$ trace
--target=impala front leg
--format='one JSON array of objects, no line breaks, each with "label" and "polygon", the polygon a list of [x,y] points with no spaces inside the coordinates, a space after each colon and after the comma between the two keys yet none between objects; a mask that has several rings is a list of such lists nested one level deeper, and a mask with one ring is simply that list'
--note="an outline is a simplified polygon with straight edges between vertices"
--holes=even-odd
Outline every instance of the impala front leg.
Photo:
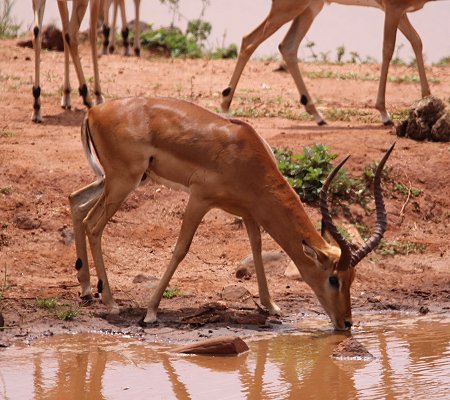
[{"label": "impala front leg", "polygon": [[134,48],[134,52],[137,57],[141,56],[140,55],[140,0],[134,0],[135,4],[135,23],[134,42],[133,44]]},{"label": "impala front leg", "polygon": [[100,77],[98,64],[97,41],[97,22],[100,9],[100,1],[91,1],[90,13],[91,17],[90,24],[90,37],[91,51],[93,63],[94,80],[94,84],[95,104],[100,104],[104,102],[104,98],[102,94],[100,83]]},{"label": "impala front leg", "polygon": [[72,14],[69,22],[69,15],[66,1],[57,0],[57,2],[61,17],[63,28],[63,32],[66,32],[64,36],[65,44],[69,48],[71,56],[77,75],[79,83],[79,94],[83,97],[83,102],[88,108],[92,107],[92,102],[89,95],[86,82],[79,57],[78,44],[78,34],[81,22],[86,11],[88,0],[82,0],[74,3]]},{"label": "impala front leg", "polygon": [[203,217],[209,209],[209,206],[201,200],[195,198],[192,193],[187,206],[186,207],[180,232],[175,248],[168,266],[158,285],[152,294],[149,302],[146,315],[144,319],[144,323],[152,323],[156,321],[157,317],[157,310],[163,294],[179,264],[185,257],[188,252],[194,235]]},{"label": "impala front leg", "polygon": [[41,52],[42,30],[42,25],[43,15],[45,7],[45,0],[33,0],[34,21],[33,36],[33,46],[35,54],[35,73],[34,84],[32,90],[34,100],[32,118],[32,122],[42,122],[41,107],[40,97],[41,93],[40,80],[40,56]]},{"label": "impala front leg", "polygon": [[[69,63],[70,53],[69,47],[66,41],[67,40],[63,40],[64,46],[64,75],[63,90],[63,94],[61,100],[61,107],[66,110],[71,109],[71,97],[70,74],[70,67]],[[63,25],[63,29],[62,33],[64,38],[67,32],[65,31]]]},{"label": "impala front leg", "polygon": [[271,315],[281,315],[281,310],[271,298],[268,287],[262,259],[261,235],[259,226],[252,220],[248,218],[244,218],[245,224],[250,241],[255,268],[258,286],[260,300],[262,305],[267,308],[267,309]]}]

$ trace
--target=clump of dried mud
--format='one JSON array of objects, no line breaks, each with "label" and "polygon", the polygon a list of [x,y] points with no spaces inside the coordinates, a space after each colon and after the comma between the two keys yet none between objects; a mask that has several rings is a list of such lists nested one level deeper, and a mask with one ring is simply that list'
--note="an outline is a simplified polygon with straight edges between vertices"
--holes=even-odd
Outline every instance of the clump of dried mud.
[{"label": "clump of dried mud", "polygon": [[337,347],[333,350],[332,357],[336,359],[344,359],[367,360],[372,360],[374,357],[362,344],[352,337],[348,337],[336,346]]},{"label": "clump of dried mud", "polygon": [[426,140],[445,142],[450,141],[450,115],[446,109],[445,104],[441,99],[433,96],[429,96],[424,98],[411,107],[408,118],[398,125],[396,129],[397,135],[401,137],[408,137],[412,139],[421,141]]}]

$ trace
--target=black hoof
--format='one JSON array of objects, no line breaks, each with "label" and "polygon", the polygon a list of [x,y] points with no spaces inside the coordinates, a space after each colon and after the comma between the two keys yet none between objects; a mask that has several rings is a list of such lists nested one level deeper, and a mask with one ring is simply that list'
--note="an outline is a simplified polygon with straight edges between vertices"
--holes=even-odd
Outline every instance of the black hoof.
[{"label": "black hoof", "polygon": [[322,120],[317,123],[320,127],[321,126],[327,125],[327,122],[324,120]]},{"label": "black hoof", "polygon": [[387,126],[392,126],[394,125],[392,120],[389,120],[382,123],[384,124],[382,125]]}]

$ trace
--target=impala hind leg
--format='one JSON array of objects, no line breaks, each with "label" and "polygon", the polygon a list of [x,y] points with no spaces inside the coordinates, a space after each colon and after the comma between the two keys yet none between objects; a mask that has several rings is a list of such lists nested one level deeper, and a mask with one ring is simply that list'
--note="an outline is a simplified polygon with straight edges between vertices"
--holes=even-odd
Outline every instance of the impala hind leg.
[{"label": "impala hind leg", "polygon": [[77,278],[81,286],[81,294],[80,296],[83,302],[88,302],[92,301],[92,294],[90,282],[90,276],[87,252],[86,239],[86,233],[83,225],[83,221],[86,217],[88,213],[98,200],[104,188],[104,180],[93,183],[71,194],[69,198],[73,223],[77,257],[75,265],[77,272]]},{"label": "impala hind leg", "polygon": [[422,51],[423,47],[422,41],[420,37],[410,22],[406,13],[401,18],[399,24],[399,28],[406,38],[407,38],[411,45],[415,54],[420,81],[421,87],[421,94],[423,98],[431,94],[426,74]]},{"label": "impala hind leg", "polygon": [[152,294],[149,302],[147,312],[143,323],[151,323],[156,321],[157,310],[163,294],[180,262],[184,259],[189,250],[193,237],[203,217],[209,209],[209,205],[191,195],[185,211],[179,236],[169,264],[165,272],[158,285]]},{"label": "impala hind leg", "polygon": [[271,298],[268,287],[262,259],[261,232],[259,227],[252,219],[244,218],[244,220],[251,246],[255,268],[258,286],[260,301],[263,306],[266,307],[271,315],[281,315],[281,311],[280,309]]},{"label": "impala hind leg", "polygon": [[124,176],[119,178],[115,178],[105,179],[104,190],[95,204],[89,212],[83,223],[89,242],[98,278],[98,289],[103,303],[107,306],[108,310],[111,314],[119,314],[119,308],[113,298],[107,276],[102,253],[101,242],[103,230],[109,220],[116,212],[129,193],[133,191],[138,186],[140,179],[135,179],[131,176]]},{"label": "impala hind leg", "polygon": [[402,13],[396,9],[392,10],[388,8],[385,11],[384,33],[383,44],[383,55],[381,71],[377,97],[375,107],[380,113],[384,125],[391,125],[392,123],[390,116],[387,111],[385,102],[386,94],[386,87],[389,67],[395,47],[397,30]]}]

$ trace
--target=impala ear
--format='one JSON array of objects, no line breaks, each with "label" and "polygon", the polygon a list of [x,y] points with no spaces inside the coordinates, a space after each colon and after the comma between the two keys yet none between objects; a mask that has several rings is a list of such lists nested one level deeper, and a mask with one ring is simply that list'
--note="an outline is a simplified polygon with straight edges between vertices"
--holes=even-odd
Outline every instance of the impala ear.
[{"label": "impala ear", "polygon": [[322,252],[321,251],[310,246],[304,241],[302,241],[303,250],[306,256],[307,256],[313,260],[316,265],[319,264],[320,266],[324,265],[327,259],[327,256]]},{"label": "impala ear", "polygon": [[321,236],[330,244],[334,246],[339,247],[339,245],[329,232],[328,230],[324,228],[324,225],[322,220]]}]

